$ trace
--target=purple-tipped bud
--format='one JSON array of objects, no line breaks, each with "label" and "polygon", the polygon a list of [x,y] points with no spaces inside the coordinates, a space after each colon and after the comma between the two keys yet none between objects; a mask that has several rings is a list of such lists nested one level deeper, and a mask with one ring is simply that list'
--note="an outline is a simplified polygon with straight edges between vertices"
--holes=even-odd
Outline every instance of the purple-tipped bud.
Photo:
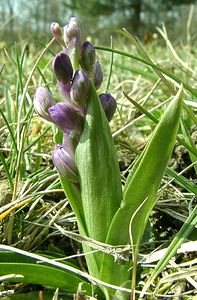
[{"label": "purple-tipped bud", "polygon": [[36,94],[35,92],[33,103],[34,103],[34,107],[37,113],[42,117],[47,120],[52,122],[51,116],[50,115],[48,111],[49,108],[54,105],[54,102],[51,94],[47,88],[41,86],[36,89]]},{"label": "purple-tipped bud", "polygon": [[52,153],[52,159],[55,166],[61,177],[73,182],[78,182],[78,179],[77,168],[74,161],[74,155],[70,155],[70,153],[66,151],[65,147],[62,145],[57,145],[57,146],[53,152]]},{"label": "purple-tipped bud", "polygon": [[110,122],[116,110],[117,105],[115,100],[113,96],[111,94],[107,93],[103,93],[99,95],[99,98],[105,113],[108,120]]},{"label": "purple-tipped bud", "polygon": [[94,84],[96,89],[98,89],[100,87],[103,80],[103,75],[102,70],[100,64],[98,60],[96,60],[94,72]]},{"label": "purple-tipped bud", "polygon": [[94,70],[95,60],[95,49],[93,45],[88,41],[86,41],[82,44],[81,51],[81,55],[80,64],[83,69],[84,70],[88,72],[92,72]]},{"label": "purple-tipped bud", "polygon": [[51,24],[51,32],[52,34],[55,38],[61,45],[65,47],[65,44],[63,38],[63,34],[62,29],[58,23],[54,22],[52,23]]},{"label": "purple-tipped bud", "polygon": [[73,37],[77,37],[80,41],[81,35],[81,31],[80,24],[79,20],[75,17],[71,17],[68,24],[65,26],[64,26],[63,30],[64,40],[66,44],[70,41],[71,41]]},{"label": "purple-tipped bud", "polygon": [[62,52],[58,54],[57,54],[53,61],[53,68],[57,78],[57,80],[62,82],[66,84],[70,82],[71,79],[73,74],[73,70],[71,62],[69,56],[63,52]]},{"label": "purple-tipped bud", "polygon": [[71,88],[70,93],[71,100],[72,100],[80,105],[85,105],[87,101],[88,90],[89,84],[88,76],[87,75],[84,71],[79,70],[75,72]]},{"label": "purple-tipped bud", "polygon": [[78,131],[76,132],[80,133],[83,125],[83,118],[80,114],[79,111],[70,104],[69,103],[59,102],[49,108],[49,113],[53,122],[65,133],[69,133],[73,131]]}]

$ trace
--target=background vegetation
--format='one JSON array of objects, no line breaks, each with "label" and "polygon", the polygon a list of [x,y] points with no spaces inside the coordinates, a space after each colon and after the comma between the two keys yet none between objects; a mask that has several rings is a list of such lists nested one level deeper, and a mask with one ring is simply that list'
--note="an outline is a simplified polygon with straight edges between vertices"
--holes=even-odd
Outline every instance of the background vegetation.
[{"label": "background vegetation", "polygon": [[[161,26],[164,22],[169,31],[171,38],[175,38],[180,37],[184,40],[186,34],[188,17],[190,5],[194,3],[194,16],[196,13],[196,0],[168,0],[164,1],[160,0],[114,0],[110,1],[102,0],[89,0],[85,1],[69,0],[58,0],[54,1],[42,0],[27,1],[23,0],[7,0],[9,1],[0,0],[0,12],[1,40],[12,42],[22,39],[28,39],[32,42],[32,38],[39,40],[39,38],[47,40],[48,36],[49,25],[53,21],[59,22],[62,27],[66,20],[73,15],[78,15],[84,25],[84,34],[93,36],[101,41],[108,41],[111,33],[118,29],[124,27],[131,32],[138,35],[146,41],[151,39],[151,33],[156,32],[156,26]],[[191,32],[196,40],[196,35],[195,31],[197,19],[194,17]]]}]

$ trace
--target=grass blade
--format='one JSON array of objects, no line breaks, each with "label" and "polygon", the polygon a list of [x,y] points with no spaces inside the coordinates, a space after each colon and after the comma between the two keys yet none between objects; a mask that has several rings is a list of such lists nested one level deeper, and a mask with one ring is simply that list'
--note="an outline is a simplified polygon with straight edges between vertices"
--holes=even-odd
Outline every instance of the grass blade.
[{"label": "grass blade", "polygon": [[168,77],[172,79],[176,82],[180,84],[182,83],[184,88],[190,92],[190,93],[196,97],[197,97],[197,91],[190,86],[190,85],[185,82],[184,82],[176,76],[165,69],[159,65],[151,62],[150,61],[135,55],[130,54],[126,52],[120,50],[108,48],[109,47],[104,47],[96,46],[95,49],[104,51],[109,52],[113,52],[120,55],[136,60],[159,71]]}]

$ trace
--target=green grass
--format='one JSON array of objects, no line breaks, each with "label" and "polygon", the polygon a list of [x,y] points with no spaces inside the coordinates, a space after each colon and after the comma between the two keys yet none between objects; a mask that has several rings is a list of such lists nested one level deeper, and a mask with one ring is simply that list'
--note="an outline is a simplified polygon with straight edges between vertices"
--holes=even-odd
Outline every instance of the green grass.
[{"label": "green grass", "polygon": [[[78,253],[84,240],[77,234],[76,219],[63,192],[58,176],[52,165],[50,154],[54,147],[53,134],[54,129],[47,123],[39,119],[32,108],[32,100],[36,87],[41,84],[48,86],[58,100],[58,95],[55,89],[55,80],[51,68],[51,61],[57,46],[51,43],[39,50],[32,43],[28,54],[25,44],[19,44],[8,49],[1,49],[1,61],[4,67],[1,73],[0,92],[0,126],[0,190],[1,244],[8,247],[6,250],[14,251],[13,247],[23,254],[22,258],[12,256],[12,252],[7,252],[2,248],[0,255],[1,270],[0,277],[16,273],[25,277],[11,280],[1,277],[5,284],[1,286],[0,295],[7,290],[14,289],[17,295],[7,299],[16,299],[26,288],[31,295],[31,286],[27,287],[21,283],[17,285],[10,282],[21,282],[50,286],[52,296],[58,286],[67,298],[81,286],[83,292],[96,297],[98,291],[93,283],[90,287],[87,281],[101,283],[85,273],[86,267],[83,257]],[[125,31],[122,44],[113,40],[113,47],[105,48],[99,45],[96,49],[104,71],[105,87],[117,99],[118,109],[111,126],[119,160],[122,167],[122,183],[126,181],[127,174],[133,163],[144,147],[150,134],[172,98],[177,87],[182,83],[184,88],[184,111],[175,148],[170,162],[157,195],[157,201],[150,219],[150,225],[146,233],[148,237],[140,248],[137,273],[136,298],[142,289],[148,299],[185,294],[185,299],[191,299],[196,287],[196,275],[188,267],[190,263],[196,271],[195,251],[191,251],[190,256],[186,255],[190,249],[183,249],[181,254],[176,254],[177,248],[188,239],[194,247],[197,235],[195,227],[197,222],[195,209],[197,192],[196,183],[196,138],[197,134],[196,103],[197,90],[196,77],[196,53],[195,46],[191,49],[184,45],[173,48],[168,40],[168,46],[160,46],[159,40],[149,44],[143,49],[140,43]],[[106,244],[99,245],[96,241],[85,239],[85,243],[91,243],[92,249],[100,251],[110,251],[121,260],[123,254],[121,250]],[[154,263],[148,263],[153,254],[163,247],[167,249],[166,255],[159,261],[159,254]],[[44,267],[48,268],[49,278],[38,277]],[[46,261],[47,256],[47,265],[40,264],[35,268],[35,261],[41,260]],[[65,258],[61,264],[54,265],[54,259]],[[73,269],[67,269],[65,262],[69,262]],[[16,266],[20,264],[24,264],[23,271]],[[176,265],[172,265],[172,256],[176,259]],[[32,271],[32,279],[25,274]],[[73,287],[69,291],[69,279]],[[32,258],[31,252],[35,253],[34,262]],[[35,290],[39,290],[39,286],[33,286]],[[14,259],[15,267],[10,265]],[[184,276],[180,276],[183,270]]]}]

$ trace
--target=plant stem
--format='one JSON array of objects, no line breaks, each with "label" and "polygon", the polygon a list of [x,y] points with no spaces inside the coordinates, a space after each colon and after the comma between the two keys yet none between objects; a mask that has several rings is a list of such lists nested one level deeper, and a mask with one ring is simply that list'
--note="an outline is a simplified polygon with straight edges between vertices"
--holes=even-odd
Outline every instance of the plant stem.
[{"label": "plant stem", "polygon": [[134,249],[136,250],[133,253],[133,263],[132,276],[131,287],[131,291],[130,300],[135,300],[135,296],[136,280],[137,266],[137,262],[138,250]]}]

